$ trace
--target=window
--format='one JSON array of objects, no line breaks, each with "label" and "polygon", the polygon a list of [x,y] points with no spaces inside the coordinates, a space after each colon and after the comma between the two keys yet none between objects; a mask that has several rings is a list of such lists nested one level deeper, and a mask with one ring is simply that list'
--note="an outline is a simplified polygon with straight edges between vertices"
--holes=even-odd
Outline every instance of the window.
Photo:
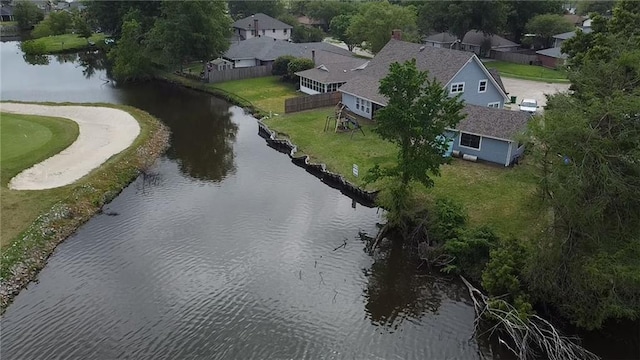
[{"label": "window", "polygon": [[262,33],[264,36],[266,33],[266,32],[263,28]]},{"label": "window", "polygon": [[372,102],[364,100],[366,101],[362,101],[364,102],[365,110],[366,113],[370,113],[370,111],[371,103]]},{"label": "window", "polygon": [[491,102],[493,103],[489,103],[488,106],[490,108],[500,108],[500,102]]},{"label": "window", "polygon": [[463,147],[465,147],[478,150],[480,149],[481,141],[481,137],[477,135],[474,135],[465,133],[461,133],[459,145]]},{"label": "window", "polygon": [[360,98],[357,98],[356,96],[356,109],[359,110],[360,110]]},{"label": "window", "polygon": [[487,80],[485,79],[479,81],[478,91],[479,93],[483,93],[486,92],[487,88]]},{"label": "window", "polygon": [[450,92],[451,94],[455,94],[464,92],[464,87],[465,83],[463,82],[459,83],[452,83]]},{"label": "window", "polygon": [[[287,32],[287,29],[283,29],[283,32],[286,36]],[[274,31],[275,33],[275,28]]]},{"label": "window", "polygon": [[272,33],[275,33],[277,31],[274,29],[272,29]]}]

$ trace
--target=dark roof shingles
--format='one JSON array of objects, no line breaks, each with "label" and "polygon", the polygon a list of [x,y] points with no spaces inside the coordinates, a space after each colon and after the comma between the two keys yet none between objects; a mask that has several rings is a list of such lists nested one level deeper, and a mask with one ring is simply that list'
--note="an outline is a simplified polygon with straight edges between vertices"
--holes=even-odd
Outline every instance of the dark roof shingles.
[{"label": "dark roof shingles", "polygon": [[516,111],[505,109],[498,109],[485,107],[476,105],[466,104],[462,112],[467,115],[458,125],[455,130],[502,139],[513,140],[526,129],[527,123],[531,117],[527,112]]},{"label": "dark roof shingles", "polygon": [[232,27],[247,30],[252,30],[254,27],[254,19],[258,19],[258,29],[291,29],[292,26],[271,17],[262,13],[258,13],[251,16],[238,20],[233,23]]}]

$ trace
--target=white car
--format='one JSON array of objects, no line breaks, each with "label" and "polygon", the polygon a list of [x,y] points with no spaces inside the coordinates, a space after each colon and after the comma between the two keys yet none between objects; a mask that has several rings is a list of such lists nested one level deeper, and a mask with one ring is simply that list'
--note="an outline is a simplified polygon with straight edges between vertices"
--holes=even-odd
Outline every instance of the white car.
[{"label": "white car", "polygon": [[537,111],[538,107],[537,100],[533,99],[523,99],[519,106],[520,111],[524,111],[529,113],[534,115]]}]

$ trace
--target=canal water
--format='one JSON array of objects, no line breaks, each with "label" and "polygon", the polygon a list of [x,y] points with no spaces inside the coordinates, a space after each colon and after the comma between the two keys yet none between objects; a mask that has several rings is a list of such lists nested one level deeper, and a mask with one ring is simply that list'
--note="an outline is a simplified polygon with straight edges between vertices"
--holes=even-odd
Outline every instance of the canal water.
[{"label": "canal water", "polygon": [[240,109],[209,95],[156,82],[114,88],[99,54],[87,54],[24,58],[16,42],[1,43],[0,99],[5,100],[70,102],[108,102],[135,106],[151,113],[165,123],[172,131],[170,148],[148,175],[140,176],[98,215],[57,248],[36,281],[24,289],[2,317],[1,359],[389,359],[505,359],[486,342],[473,337],[474,312],[462,286],[437,277],[416,275],[415,264],[406,261],[401,249],[389,247],[380,256],[368,256],[359,234],[375,235],[381,216],[377,209],[363,207],[295,165],[285,155],[270,149],[258,135],[257,121]]},{"label": "canal water", "polygon": [[403,261],[402,249],[389,249],[388,255],[377,260],[366,254],[359,233],[374,235],[381,215],[377,209],[363,207],[295,165],[285,155],[270,149],[259,135],[256,120],[242,110],[212,96],[159,83],[149,83],[116,89],[109,80],[99,55],[67,55],[25,60],[14,41],[1,45],[1,100],[72,102],[106,102],[132,105],[152,113],[172,129],[171,147],[150,174],[138,178],[110,204],[57,249],[34,283],[20,293],[2,318],[2,359],[103,359],[124,358],[147,359],[406,359],[413,358],[450,359],[491,357],[491,350],[473,339],[473,312],[461,286],[414,274],[414,265]]}]

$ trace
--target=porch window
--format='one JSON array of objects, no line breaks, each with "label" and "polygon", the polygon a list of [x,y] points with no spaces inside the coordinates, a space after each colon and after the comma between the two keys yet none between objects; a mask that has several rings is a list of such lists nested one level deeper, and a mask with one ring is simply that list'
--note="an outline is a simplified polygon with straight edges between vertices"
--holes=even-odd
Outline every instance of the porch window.
[{"label": "porch window", "polygon": [[490,108],[500,108],[500,102],[491,102],[493,103],[489,103],[488,106]]},{"label": "porch window", "polygon": [[275,33],[277,31],[274,29],[272,29],[272,33]]},{"label": "porch window", "polygon": [[[283,29],[283,32],[286,36],[287,32],[287,29]],[[274,31],[275,33],[275,28]]]},{"label": "porch window", "polygon": [[483,93],[486,92],[487,88],[487,80],[485,79],[479,81],[478,91],[479,93]]},{"label": "porch window", "polygon": [[461,83],[455,83],[451,84],[450,93],[452,94],[463,93],[464,91],[464,87],[465,83],[463,82],[459,82]]},{"label": "porch window", "polygon": [[477,135],[474,135],[465,133],[461,133],[460,135],[460,139],[459,144],[461,147],[465,147],[477,150],[480,150],[481,144],[481,137]]},{"label": "porch window", "polygon": [[360,98],[357,98],[356,96],[356,110],[360,110],[361,102]]}]

